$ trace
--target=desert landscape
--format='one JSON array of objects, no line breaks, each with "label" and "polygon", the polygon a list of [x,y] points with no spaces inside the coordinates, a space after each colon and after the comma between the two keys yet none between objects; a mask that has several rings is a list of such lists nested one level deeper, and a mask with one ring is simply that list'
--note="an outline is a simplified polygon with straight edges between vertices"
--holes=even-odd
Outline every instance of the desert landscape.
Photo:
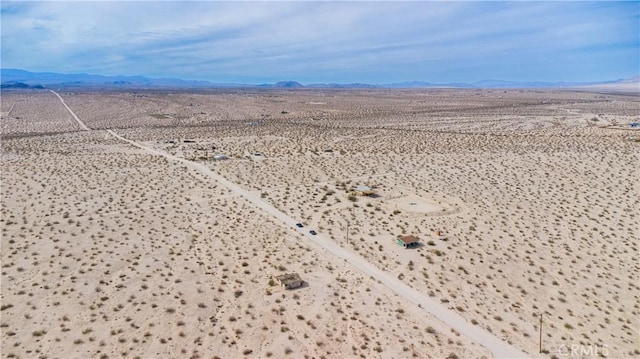
[{"label": "desert landscape", "polygon": [[[467,89],[359,90],[318,89],[132,90],[67,90],[3,90],[1,104],[1,354],[3,358],[464,358],[522,357],[541,358],[640,357],[640,298],[639,227],[640,130],[630,124],[639,122],[640,96],[637,92],[612,92],[608,89],[572,90]],[[284,290],[275,277],[294,272],[305,282],[300,288]],[[412,249],[398,245],[398,237],[412,235],[420,241]],[[542,315],[542,354],[539,335]]]}]

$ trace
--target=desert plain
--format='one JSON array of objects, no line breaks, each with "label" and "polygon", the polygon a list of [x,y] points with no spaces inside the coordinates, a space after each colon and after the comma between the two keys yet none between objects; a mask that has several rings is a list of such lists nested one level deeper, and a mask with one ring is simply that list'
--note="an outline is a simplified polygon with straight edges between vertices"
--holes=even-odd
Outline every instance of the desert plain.
[{"label": "desert plain", "polygon": [[[640,94],[567,90],[425,90],[249,89],[156,91],[151,90],[3,90],[1,100],[1,357],[8,358],[486,358],[503,356],[432,313],[453,313],[465,323],[534,358],[640,357],[639,206],[640,132],[630,126],[640,118]],[[274,283],[274,276],[296,272],[306,284],[288,291]],[[421,305],[397,290],[399,282],[439,305]],[[420,242],[414,249],[398,246],[396,237],[413,234]],[[366,186],[374,193],[362,196],[354,190]],[[366,272],[358,262],[373,266],[377,272]]]}]

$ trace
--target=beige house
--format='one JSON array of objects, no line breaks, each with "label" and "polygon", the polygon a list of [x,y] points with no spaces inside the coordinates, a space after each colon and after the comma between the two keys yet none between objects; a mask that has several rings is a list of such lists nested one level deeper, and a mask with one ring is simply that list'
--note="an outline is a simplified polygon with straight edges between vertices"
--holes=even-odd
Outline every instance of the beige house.
[{"label": "beige house", "polygon": [[280,286],[285,289],[292,289],[300,287],[304,285],[304,281],[301,278],[297,273],[289,273],[283,275],[275,276],[273,277]]}]

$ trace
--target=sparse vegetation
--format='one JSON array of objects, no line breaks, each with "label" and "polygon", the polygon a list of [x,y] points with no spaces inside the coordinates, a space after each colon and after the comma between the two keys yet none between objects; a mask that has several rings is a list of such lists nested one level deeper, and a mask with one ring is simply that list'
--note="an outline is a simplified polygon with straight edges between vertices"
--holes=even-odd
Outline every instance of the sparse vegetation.
[{"label": "sparse vegetation", "polygon": [[[8,357],[43,356],[144,357],[150,345],[173,357],[207,357],[205,348],[216,348],[219,357],[334,357],[338,356],[455,357],[471,352],[488,357],[492,355],[441,323],[415,314],[425,310],[386,290],[378,278],[364,274],[233,192],[198,167],[156,156],[111,136],[105,129],[182,159],[193,159],[305,226],[301,231],[318,230],[317,239],[332,241],[456,312],[480,330],[487,330],[529,353],[536,353],[537,314],[548,312],[546,346],[571,342],[608,343],[613,356],[639,356],[635,346],[637,306],[637,255],[632,216],[637,200],[633,186],[637,144],[613,129],[600,128],[615,120],[623,124],[634,115],[634,97],[580,92],[473,90],[460,92],[453,90],[406,91],[401,96],[380,92],[343,92],[338,97],[317,92],[294,93],[259,91],[249,96],[241,92],[159,94],[146,92],[64,93],[65,101],[93,131],[82,131],[51,92],[2,93],[1,239],[3,352]],[[293,291],[278,288],[270,276],[297,271],[309,284]],[[417,235],[425,245],[407,250],[395,244],[395,237],[408,234]],[[376,196],[352,196],[351,188],[375,185]],[[250,336],[263,335],[265,345],[253,346]],[[215,153],[228,153],[230,160],[212,161]],[[593,286],[584,287],[585,278],[598,278]],[[434,232],[444,230],[446,240]],[[6,107],[16,104],[10,116]]]}]

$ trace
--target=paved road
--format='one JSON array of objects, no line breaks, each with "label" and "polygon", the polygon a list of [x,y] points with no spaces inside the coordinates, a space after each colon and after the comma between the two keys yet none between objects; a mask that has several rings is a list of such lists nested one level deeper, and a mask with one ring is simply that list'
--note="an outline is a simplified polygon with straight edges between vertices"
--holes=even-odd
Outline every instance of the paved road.
[{"label": "paved road", "polygon": [[91,129],[85,125],[80,119],[67,105],[61,96],[56,92],[52,90],[49,90],[58,97],[64,106],[76,121],[83,130],[88,131]]},{"label": "paved road", "polygon": [[[420,306],[429,314],[437,318],[471,340],[481,345],[491,351],[494,357],[507,359],[524,358],[530,357],[517,348],[507,343],[480,327],[469,323],[457,313],[406,284],[390,274],[378,268],[357,254],[347,249],[341,247],[335,242],[327,238],[323,234],[313,235],[309,234],[307,228],[299,228],[295,226],[296,220],[273,206],[261,198],[259,193],[246,190],[203,165],[143,145],[123,137],[112,130],[106,131],[116,138],[151,153],[185,165],[213,179],[234,193],[244,198],[258,208],[271,215],[286,226],[293,228],[305,236],[311,241],[335,255],[341,258],[359,270],[374,278],[400,296],[410,302]],[[84,130],[90,130],[66,104],[60,95],[51,90],[62,102],[69,112]]]},{"label": "paved road", "polygon": [[181,163],[215,180],[227,188],[232,192],[244,198],[258,208],[274,217],[285,225],[295,229],[313,242],[337,256],[344,259],[351,265],[375,279],[408,301],[420,306],[428,313],[437,318],[471,340],[483,346],[493,353],[495,358],[528,358],[528,355],[478,326],[471,324],[454,311],[409,286],[389,273],[383,271],[352,251],[341,247],[335,242],[320,234],[316,235],[309,234],[307,228],[299,228],[295,227],[296,220],[273,206],[261,198],[259,193],[249,191],[244,189],[203,165],[143,145],[123,137],[112,130],[106,130],[113,136],[134,146],[144,150],[152,154],[162,156],[172,161]]}]

